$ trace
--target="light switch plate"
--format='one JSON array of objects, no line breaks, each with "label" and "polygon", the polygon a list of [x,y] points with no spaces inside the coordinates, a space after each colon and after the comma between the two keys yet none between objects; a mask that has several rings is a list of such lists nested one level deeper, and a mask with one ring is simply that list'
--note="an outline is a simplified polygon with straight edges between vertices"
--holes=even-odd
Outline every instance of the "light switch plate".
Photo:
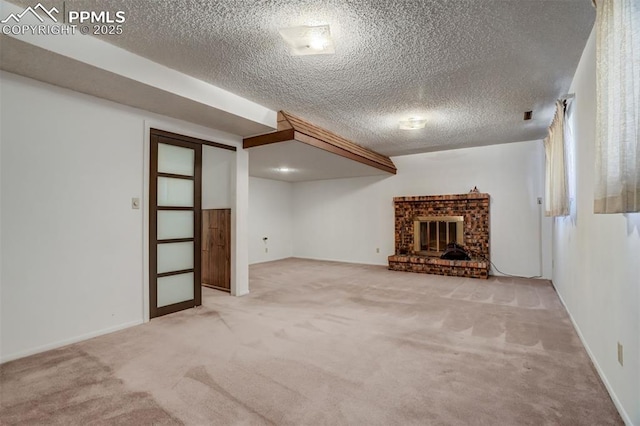
[{"label": "light switch plate", "polygon": [[131,201],[131,208],[134,209],[140,209],[140,199],[136,197],[133,197]]}]

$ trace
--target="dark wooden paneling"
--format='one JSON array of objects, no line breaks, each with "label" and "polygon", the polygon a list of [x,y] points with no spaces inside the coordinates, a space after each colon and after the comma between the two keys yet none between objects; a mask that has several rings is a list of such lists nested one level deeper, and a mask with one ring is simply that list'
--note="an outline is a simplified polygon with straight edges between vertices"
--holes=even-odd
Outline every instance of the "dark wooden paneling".
[{"label": "dark wooden paneling", "polygon": [[202,285],[223,290],[230,291],[231,247],[231,209],[209,209],[202,211],[202,259],[201,263],[202,269]]},{"label": "dark wooden paneling", "polygon": [[219,143],[196,138],[191,137],[170,132],[152,128],[151,133],[163,138],[174,139],[172,140],[187,142],[194,144],[205,145],[219,148],[233,151],[237,151],[236,147]]}]

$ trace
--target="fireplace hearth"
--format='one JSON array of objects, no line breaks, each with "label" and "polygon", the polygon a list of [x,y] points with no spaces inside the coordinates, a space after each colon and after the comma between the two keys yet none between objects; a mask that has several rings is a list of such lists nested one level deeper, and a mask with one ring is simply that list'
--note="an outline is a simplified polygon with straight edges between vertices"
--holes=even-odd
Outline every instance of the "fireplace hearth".
[{"label": "fireplace hearth", "polygon": [[[395,219],[395,254],[389,257],[389,269],[394,270],[480,278],[487,278],[489,271],[489,209],[490,195],[481,193],[407,197],[394,197]],[[441,255],[456,245],[470,256],[469,260],[455,259],[442,259]]]}]

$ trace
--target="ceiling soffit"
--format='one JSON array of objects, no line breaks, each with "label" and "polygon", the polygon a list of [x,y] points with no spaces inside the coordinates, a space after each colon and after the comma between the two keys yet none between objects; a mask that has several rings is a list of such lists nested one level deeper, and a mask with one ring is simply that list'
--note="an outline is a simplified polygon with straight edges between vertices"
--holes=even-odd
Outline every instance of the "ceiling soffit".
[{"label": "ceiling soffit", "polygon": [[281,110],[278,114],[278,126],[276,132],[250,137],[243,140],[244,149],[282,142],[297,141],[375,168],[396,175],[397,169],[390,158],[367,148],[361,146],[334,133],[314,125],[300,118]]}]

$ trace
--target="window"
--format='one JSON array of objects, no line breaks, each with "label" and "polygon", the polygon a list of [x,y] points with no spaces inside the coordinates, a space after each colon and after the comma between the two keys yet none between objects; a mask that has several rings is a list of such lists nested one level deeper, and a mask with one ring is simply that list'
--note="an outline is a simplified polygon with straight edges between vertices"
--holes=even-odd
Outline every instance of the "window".
[{"label": "window", "polygon": [[565,114],[565,130],[564,132],[565,160],[567,179],[567,193],[569,205],[569,215],[576,217],[577,172],[576,167],[576,141],[574,135],[574,112],[573,103],[570,98],[566,101]]},{"label": "window", "polygon": [[551,125],[548,131],[548,136],[543,140],[545,151],[545,216],[564,216],[569,214],[568,190],[565,151],[565,102],[559,100],[556,104],[556,111]]},{"label": "window", "polygon": [[640,0],[596,0],[597,12],[596,24],[597,38],[597,75],[596,79],[597,101],[596,140],[596,181],[594,203],[594,213],[620,213],[640,211],[640,22]]}]

